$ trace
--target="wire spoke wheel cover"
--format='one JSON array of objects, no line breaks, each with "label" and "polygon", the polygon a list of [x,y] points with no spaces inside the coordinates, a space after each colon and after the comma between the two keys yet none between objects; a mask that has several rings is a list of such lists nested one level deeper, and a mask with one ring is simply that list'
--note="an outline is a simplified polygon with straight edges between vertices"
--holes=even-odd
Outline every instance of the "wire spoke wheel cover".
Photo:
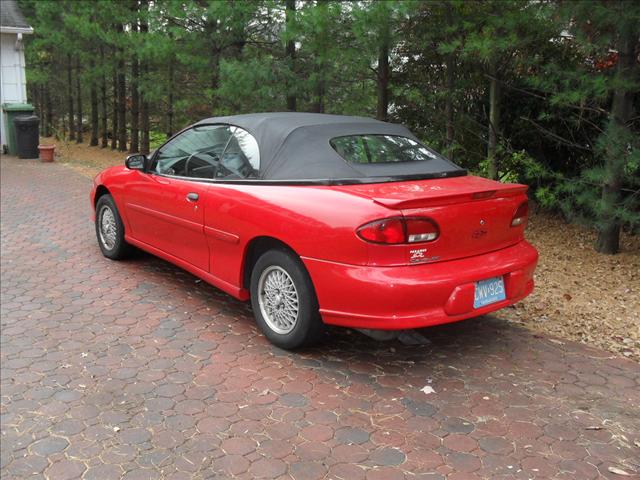
[{"label": "wire spoke wheel cover", "polygon": [[261,274],[258,283],[258,301],[262,315],[269,328],[279,334],[286,334],[290,332],[295,328],[299,315],[299,299],[297,290],[291,276],[283,268],[273,265],[265,269]]},{"label": "wire spoke wheel cover", "polygon": [[98,215],[99,223],[99,232],[100,240],[105,248],[108,250],[112,250],[115,246],[117,237],[117,226],[114,213],[108,205],[103,205],[100,210]]}]

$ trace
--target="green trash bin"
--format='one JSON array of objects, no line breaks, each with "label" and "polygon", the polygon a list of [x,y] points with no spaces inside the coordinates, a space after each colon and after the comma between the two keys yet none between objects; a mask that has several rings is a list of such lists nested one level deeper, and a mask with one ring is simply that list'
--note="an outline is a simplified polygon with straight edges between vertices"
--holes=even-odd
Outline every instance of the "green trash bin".
[{"label": "green trash bin", "polygon": [[18,152],[16,134],[14,126],[14,118],[21,116],[32,116],[34,113],[34,108],[31,104],[23,103],[3,103],[2,108],[6,139],[3,139],[6,143],[8,147],[8,154],[13,155],[17,155]]}]

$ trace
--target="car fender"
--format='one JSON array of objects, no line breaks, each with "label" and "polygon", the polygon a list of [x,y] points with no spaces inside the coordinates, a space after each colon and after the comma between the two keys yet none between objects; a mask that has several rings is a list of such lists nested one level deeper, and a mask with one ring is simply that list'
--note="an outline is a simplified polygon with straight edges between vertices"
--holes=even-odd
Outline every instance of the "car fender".
[{"label": "car fender", "polygon": [[132,171],[124,166],[113,166],[99,173],[94,177],[92,190],[90,196],[93,218],[95,221],[95,206],[97,201],[96,194],[100,187],[106,188],[116,204],[119,213],[125,226],[125,230],[130,230],[130,226],[127,217],[127,213],[125,208],[124,195],[124,188],[128,178]]},{"label": "car fender", "polygon": [[366,264],[368,257],[368,245],[356,236],[355,229],[360,225],[376,218],[384,217],[389,210],[368,200],[324,187],[308,186],[230,185],[214,184],[208,189],[205,207],[205,230],[211,254],[211,273],[228,282],[241,286],[243,282],[243,265],[250,242],[258,237],[271,237],[286,245],[302,258],[312,258],[354,264]]}]

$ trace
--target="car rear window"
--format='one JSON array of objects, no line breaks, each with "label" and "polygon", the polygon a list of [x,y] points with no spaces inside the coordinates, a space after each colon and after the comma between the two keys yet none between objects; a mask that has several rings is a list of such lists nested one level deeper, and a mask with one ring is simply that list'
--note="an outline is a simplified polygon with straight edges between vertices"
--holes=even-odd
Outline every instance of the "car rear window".
[{"label": "car rear window", "polygon": [[401,162],[429,161],[444,158],[425,146],[407,137],[391,135],[369,134],[371,135],[355,135],[336,137],[330,140],[331,147],[349,163],[358,164],[384,164]]}]

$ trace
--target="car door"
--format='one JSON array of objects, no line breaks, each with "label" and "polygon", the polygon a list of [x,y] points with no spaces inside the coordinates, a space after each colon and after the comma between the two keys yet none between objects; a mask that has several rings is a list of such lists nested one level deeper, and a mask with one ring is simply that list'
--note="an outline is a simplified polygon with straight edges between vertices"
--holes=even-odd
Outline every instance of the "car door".
[{"label": "car door", "polygon": [[209,243],[209,248],[211,257],[210,270],[211,274],[228,284],[234,285],[238,284],[238,274],[243,258],[240,238],[243,228],[235,219],[239,211],[250,209],[249,197],[242,193],[238,193],[230,184],[245,180],[254,180],[259,177],[260,165],[260,154],[257,140],[247,131],[239,127],[231,126],[230,130],[232,135],[228,142],[222,155],[215,176],[216,181],[211,185],[207,195],[207,209],[205,219],[205,234]]},{"label": "car door", "polygon": [[197,178],[213,178],[222,153],[230,137],[229,127],[220,125],[206,125],[194,127],[183,132],[161,147],[152,158],[151,164],[148,172],[140,172],[126,187],[126,208],[131,230],[131,234],[134,238],[205,271],[209,271],[209,248],[204,234],[205,194],[210,185],[205,182],[199,182]]}]

